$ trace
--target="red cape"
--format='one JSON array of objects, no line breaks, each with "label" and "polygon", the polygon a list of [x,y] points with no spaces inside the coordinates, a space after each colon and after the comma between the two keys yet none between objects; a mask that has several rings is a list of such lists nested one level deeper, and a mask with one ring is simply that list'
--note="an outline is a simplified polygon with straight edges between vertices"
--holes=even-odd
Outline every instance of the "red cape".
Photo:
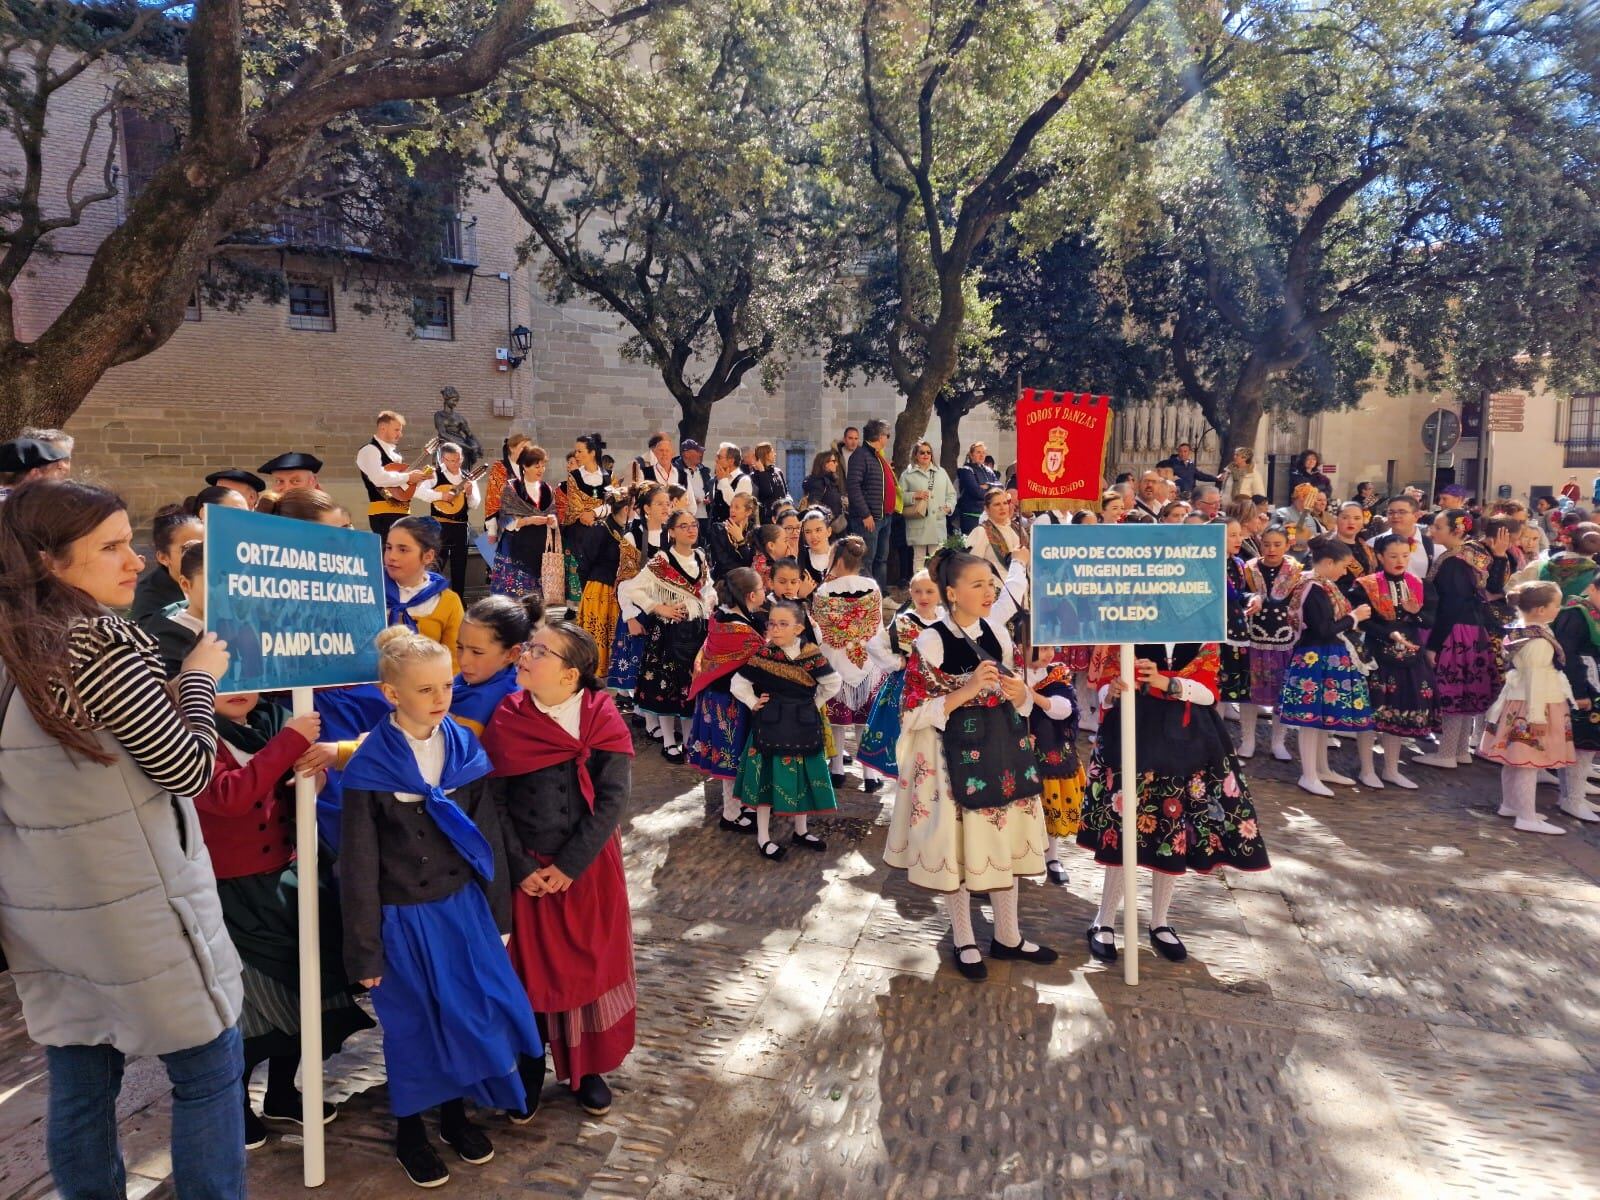
[{"label": "red cape", "polygon": [[520,690],[503,700],[484,731],[482,743],[494,767],[493,775],[503,777],[527,774],[576,759],[579,786],[586,802],[593,808],[595,791],[586,764],[594,751],[634,754],[632,736],[607,692],[587,692],[582,703],[578,738],[571,737],[555,720],[538,709],[530,693]]}]

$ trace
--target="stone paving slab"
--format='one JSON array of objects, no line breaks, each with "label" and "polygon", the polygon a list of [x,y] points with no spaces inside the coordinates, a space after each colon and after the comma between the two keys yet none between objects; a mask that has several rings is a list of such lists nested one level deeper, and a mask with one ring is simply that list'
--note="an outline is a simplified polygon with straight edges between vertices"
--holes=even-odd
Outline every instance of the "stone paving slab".
[{"label": "stone paving slab", "polygon": [[[1059,964],[992,963],[989,982],[973,986],[950,966],[948,922],[939,901],[880,863],[891,798],[846,788],[838,815],[814,823],[830,847],[767,864],[748,838],[715,829],[720,794],[641,739],[624,845],[638,951],[640,1048],[614,1079],[614,1112],[591,1120],[552,1083],[537,1121],[522,1130],[487,1116],[499,1153],[485,1168],[457,1167],[444,1195],[519,1198],[705,1200],[756,1197],[969,1197],[999,1200],[1143,1200],[1160,1196],[1247,1200],[1430,1200],[1600,1197],[1600,830],[1584,829],[1560,839],[1516,835],[1496,817],[1498,774],[1482,764],[1447,774],[1417,768],[1418,792],[1346,790],[1330,801],[1294,789],[1295,766],[1259,757],[1248,766],[1274,869],[1180,881],[1171,914],[1192,950],[1189,963],[1168,964],[1140,945],[1141,986],[1086,958],[1082,935],[1098,900],[1102,871],[1073,849],[1068,887],[1026,882],[1019,907],[1025,932],[1062,950]],[[364,1033],[329,1065],[329,1097],[346,1102],[329,1135],[329,1195],[378,1200],[416,1195],[393,1162],[378,1037]],[[0,977],[0,1200],[53,1198],[43,1153],[43,1053],[26,1040],[8,982]],[[131,1062],[121,1110],[132,1197],[171,1197],[164,1077],[157,1062]],[[251,1196],[276,1200],[302,1195],[298,1139],[277,1136],[251,1159]],[[986,945],[993,912],[980,900],[974,929]],[[1353,744],[1334,761],[1354,774]]]}]

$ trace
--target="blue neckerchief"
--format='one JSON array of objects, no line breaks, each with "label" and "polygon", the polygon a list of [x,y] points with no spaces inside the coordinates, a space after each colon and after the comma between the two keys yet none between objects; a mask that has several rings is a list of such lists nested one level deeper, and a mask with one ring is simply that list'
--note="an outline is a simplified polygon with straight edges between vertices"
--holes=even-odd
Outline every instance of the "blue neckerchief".
[{"label": "blue neckerchief", "polygon": [[485,880],[492,880],[495,870],[489,841],[471,818],[446,793],[489,774],[493,767],[478,741],[467,729],[447,719],[439,728],[446,743],[446,756],[438,787],[425,783],[404,732],[391,719],[379,722],[343,770],[344,788],[423,795],[426,811],[474,871]]},{"label": "blue neckerchief", "polygon": [[474,724],[479,731],[485,726],[502,700],[517,689],[516,667],[513,663],[479,684],[468,684],[459,673],[454,681],[450,713],[452,717]]},{"label": "blue neckerchief", "polygon": [[400,599],[399,588],[395,581],[386,575],[385,580],[385,590],[387,606],[387,619],[390,626],[402,625],[414,631],[418,628],[415,620],[409,613],[409,608],[424,604],[448,589],[448,580],[434,572],[429,572],[427,581],[417,593],[404,602]]}]

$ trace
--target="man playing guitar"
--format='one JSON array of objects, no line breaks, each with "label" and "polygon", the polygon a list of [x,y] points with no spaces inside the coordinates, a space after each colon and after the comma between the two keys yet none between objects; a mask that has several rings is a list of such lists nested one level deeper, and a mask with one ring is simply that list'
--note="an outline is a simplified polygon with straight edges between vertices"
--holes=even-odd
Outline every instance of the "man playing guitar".
[{"label": "man playing guitar", "polygon": [[407,468],[397,448],[406,424],[405,416],[386,410],[377,415],[375,436],[357,452],[356,460],[369,501],[368,516],[370,528],[382,538],[396,521],[409,513],[411,501],[418,483],[433,473],[428,467]]},{"label": "man playing guitar", "polygon": [[[440,443],[438,451],[440,465],[433,478],[420,484],[416,490],[416,498],[430,504],[430,513],[439,523],[442,536],[444,562],[448,564],[448,576],[457,595],[464,595],[470,530],[470,511],[481,503],[477,479],[487,474],[490,464],[484,463],[469,473],[463,474],[463,448],[455,443]],[[440,572],[445,574],[445,567],[440,565]]]}]

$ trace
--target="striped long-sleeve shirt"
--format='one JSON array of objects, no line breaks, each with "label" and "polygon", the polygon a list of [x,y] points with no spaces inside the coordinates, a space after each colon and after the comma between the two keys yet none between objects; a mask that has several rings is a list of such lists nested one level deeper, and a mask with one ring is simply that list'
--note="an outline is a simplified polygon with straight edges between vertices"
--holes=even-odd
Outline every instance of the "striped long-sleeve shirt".
[{"label": "striped long-sleeve shirt", "polygon": [[68,641],[68,659],[77,694],[89,719],[112,735],[153,782],[175,794],[193,797],[209,783],[213,772],[217,741],[215,709],[216,684],[209,674],[197,671],[181,672],[174,682],[177,700],[167,686],[155,641],[134,624],[109,614],[83,622],[71,631]]}]

